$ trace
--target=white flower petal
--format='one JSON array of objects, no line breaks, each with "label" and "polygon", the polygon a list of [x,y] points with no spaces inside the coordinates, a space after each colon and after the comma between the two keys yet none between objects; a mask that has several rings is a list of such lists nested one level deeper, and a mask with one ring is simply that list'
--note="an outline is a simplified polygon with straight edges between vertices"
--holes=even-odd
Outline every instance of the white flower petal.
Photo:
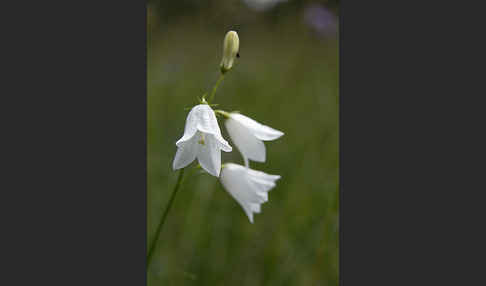
[{"label": "white flower petal", "polygon": [[253,223],[253,219],[252,210],[256,208],[251,206],[258,203],[258,199],[256,195],[248,185],[247,181],[245,177],[245,167],[235,164],[230,163],[226,163],[221,173],[220,180],[223,186],[228,192],[241,206],[251,222]]},{"label": "white flower petal", "polygon": [[192,140],[190,140],[180,143],[177,149],[177,150],[173,163],[173,169],[175,170],[186,167],[188,165],[193,161],[195,160],[198,149],[197,151],[195,136],[193,136]]},{"label": "white flower petal", "polygon": [[268,201],[268,193],[264,191],[257,191],[256,193],[260,200],[259,203],[263,203]]},{"label": "white flower petal", "polygon": [[267,192],[276,186],[276,184],[274,183],[269,183],[260,181],[257,181],[249,179],[249,184],[251,184],[260,198],[261,198],[263,202],[266,202],[268,200],[268,196]]},{"label": "white flower petal", "polygon": [[276,181],[282,177],[278,175],[271,175],[260,171],[249,169],[248,170],[248,179],[253,186],[261,192],[264,194],[260,195],[265,198],[266,198],[266,193],[276,186]]},{"label": "white flower petal", "polygon": [[226,152],[231,152],[232,150],[232,148],[227,141],[220,136],[215,136],[215,139],[218,141],[220,149]]},{"label": "white flower petal", "polygon": [[250,209],[244,208],[244,210],[249,220],[252,224],[254,223],[253,218],[253,213],[251,209],[251,207],[250,205]]},{"label": "white flower petal", "polygon": [[206,170],[209,173],[214,176],[219,177],[221,168],[221,157],[220,146],[218,142],[214,137],[214,135],[210,134],[204,134],[204,139],[201,143],[197,143],[198,147],[197,156],[198,160],[202,168]]},{"label": "white flower petal", "polygon": [[236,120],[230,118],[225,121],[225,125],[228,132],[233,142],[237,147],[243,156],[245,160],[245,165],[247,165],[247,159],[259,162],[265,162],[266,156],[266,152],[265,147],[263,142],[255,137],[250,131],[252,131],[241,124]]},{"label": "white flower petal", "polygon": [[244,126],[249,129],[250,129],[252,134],[257,138],[264,141],[269,141],[277,139],[285,134],[278,130],[272,128],[268,126],[262,124],[248,117],[238,113],[231,113],[231,118],[237,121]]},{"label": "white flower petal", "polygon": [[187,117],[185,126],[184,135],[176,143],[178,150],[174,159],[173,168],[177,169],[185,167],[197,158],[202,167],[211,174],[218,177],[221,169],[221,150],[227,152],[231,152],[232,148],[227,141],[222,138],[220,129],[214,112],[208,104],[201,104],[193,107]]},{"label": "white flower petal", "polygon": [[249,174],[251,178],[256,179],[261,179],[267,181],[274,182],[280,179],[282,177],[279,175],[273,175],[265,173],[261,171],[250,169],[248,169]]},{"label": "white flower petal", "polygon": [[[196,106],[191,110],[190,115],[186,121],[186,127],[188,127],[190,132],[193,132],[193,128],[202,132],[214,135],[214,136],[220,144],[221,149],[226,152],[231,152],[232,148],[224,138],[222,137],[220,129],[214,112],[209,105],[205,104],[201,104]],[[190,123],[189,127],[187,122],[191,122]],[[194,125],[193,120],[195,123]]]},{"label": "white flower petal", "polygon": [[202,132],[217,135],[221,135],[221,133],[218,124],[217,119],[214,112],[209,105],[205,104],[201,104],[194,107],[193,110],[195,110],[195,115],[198,119],[197,124],[197,129]]},{"label": "white flower petal", "polygon": [[261,205],[259,204],[251,204],[250,207],[251,205],[251,210],[255,213],[260,213],[261,211]]},{"label": "white flower petal", "polygon": [[179,145],[189,140],[194,136],[197,131],[197,127],[200,115],[200,111],[201,109],[200,105],[196,105],[198,106],[193,107],[189,113],[186,119],[184,132],[183,137],[182,137],[176,142],[176,146],[181,146]]},{"label": "white flower petal", "polygon": [[253,223],[253,213],[259,213],[261,209],[260,205],[268,200],[268,191],[275,186],[275,180],[280,176],[269,175],[262,172],[253,170],[237,164],[227,162],[221,172],[220,180],[223,186],[234,199],[238,202],[245,212],[251,222]]}]

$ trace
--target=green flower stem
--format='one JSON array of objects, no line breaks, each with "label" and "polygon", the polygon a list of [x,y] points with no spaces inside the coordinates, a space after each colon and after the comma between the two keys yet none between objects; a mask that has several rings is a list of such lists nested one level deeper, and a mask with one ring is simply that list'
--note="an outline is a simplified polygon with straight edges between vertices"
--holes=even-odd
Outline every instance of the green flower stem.
[{"label": "green flower stem", "polygon": [[150,246],[148,254],[146,264],[147,262],[147,271],[149,268],[149,266],[151,262],[151,259],[158,241],[159,237],[167,216],[175,198],[176,194],[179,189],[183,179],[185,169],[184,168],[180,170],[176,185],[175,186],[168,204],[165,210],[161,220],[158,226],[154,237]]},{"label": "green flower stem", "polygon": [[222,73],[221,72],[220,76],[217,81],[213,88],[212,92],[208,100],[209,104],[213,100],[217,89],[219,85],[222,81],[224,77],[224,74]]},{"label": "green flower stem", "polygon": [[230,113],[227,112],[222,110],[215,110],[213,111],[217,114],[220,114],[227,118],[231,117],[230,116]]}]

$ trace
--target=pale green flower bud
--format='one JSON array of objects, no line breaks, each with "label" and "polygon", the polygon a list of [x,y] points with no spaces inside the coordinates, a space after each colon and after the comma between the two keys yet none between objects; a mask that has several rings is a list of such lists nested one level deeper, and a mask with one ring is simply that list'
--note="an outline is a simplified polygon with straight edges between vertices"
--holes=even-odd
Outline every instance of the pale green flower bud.
[{"label": "pale green flower bud", "polygon": [[226,35],[224,39],[223,50],[223,55],[222,60],[220,65],[221,69],[221,71],[223,74],[232,68],[235,59],[238,55],[239,47],[239,39],[238,34],[234,31],[229,31]]}]

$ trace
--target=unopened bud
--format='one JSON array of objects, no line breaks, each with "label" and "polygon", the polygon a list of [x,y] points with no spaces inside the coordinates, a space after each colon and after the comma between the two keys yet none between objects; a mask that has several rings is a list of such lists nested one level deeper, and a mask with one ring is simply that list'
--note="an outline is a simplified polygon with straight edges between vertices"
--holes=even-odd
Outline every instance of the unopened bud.
[{"label": "unopened bud", "polygon": [[222,60],[220,65],[221,71],[223,74],[232,68],[234,61],[238,54],[239,48],[239,39],[238,34],[234,31],[229,31],[226,35],[224,39],[223,50],[223,55]]}]

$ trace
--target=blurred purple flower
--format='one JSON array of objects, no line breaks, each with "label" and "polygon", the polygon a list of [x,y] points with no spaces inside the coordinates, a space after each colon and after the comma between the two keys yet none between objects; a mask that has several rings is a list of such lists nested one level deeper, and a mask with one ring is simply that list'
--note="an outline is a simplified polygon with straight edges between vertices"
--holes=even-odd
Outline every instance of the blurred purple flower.
[{"label": "blurred purple flower", "polygon": [[337,17],[330,11],[324,6],[319,4],[314,3],[306,6],[304,10],[304,20],[307,25],[315,31],[322,36],[334,36],[337,32]]},{"label": "blurred purple flower", "polygon": [[286,0],[243,0],[247,6],[254,10],[259,11],[259,12],[268,10],[272,8],[278,3],[288,1]]}]

